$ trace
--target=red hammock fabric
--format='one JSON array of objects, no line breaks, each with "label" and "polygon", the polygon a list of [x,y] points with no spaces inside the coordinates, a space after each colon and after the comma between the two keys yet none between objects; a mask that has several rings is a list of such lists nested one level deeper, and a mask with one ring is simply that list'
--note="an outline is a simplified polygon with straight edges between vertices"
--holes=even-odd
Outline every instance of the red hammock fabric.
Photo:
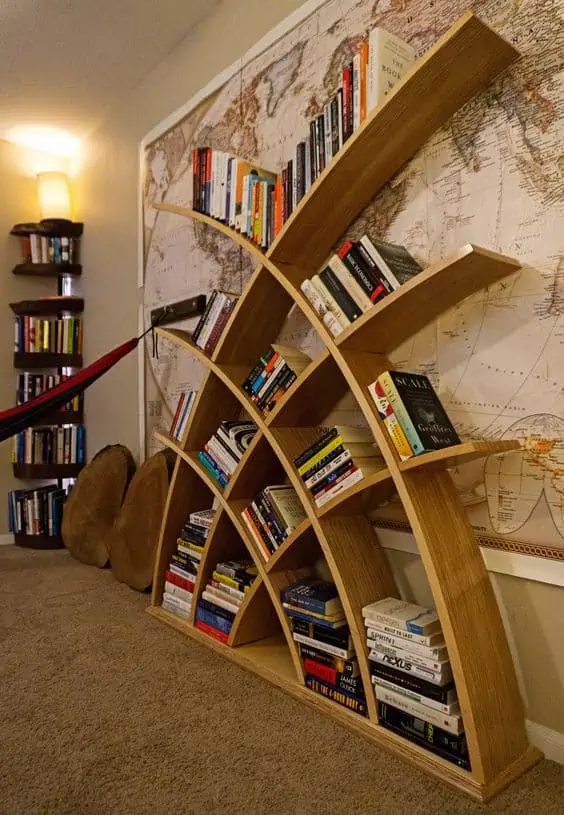
[{"label": "red hammock fabric", "polygon": [[137,346],[142,337],[136,337],[127,341],[69,378],[59,385],[32,399],[18,406],[0,412],[0,441],[4,441],[60,408],[98,379]]}]

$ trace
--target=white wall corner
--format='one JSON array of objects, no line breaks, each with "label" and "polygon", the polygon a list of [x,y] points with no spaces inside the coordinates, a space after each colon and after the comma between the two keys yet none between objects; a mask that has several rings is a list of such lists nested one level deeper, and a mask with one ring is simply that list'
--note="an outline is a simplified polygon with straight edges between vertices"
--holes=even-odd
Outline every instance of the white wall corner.
[{"label": "white wall corner", "polygon": [[526,720],[526,729],[531,743],[544,753],[545,758],[564,765],[564,734],[546,727],[530,720]]}]

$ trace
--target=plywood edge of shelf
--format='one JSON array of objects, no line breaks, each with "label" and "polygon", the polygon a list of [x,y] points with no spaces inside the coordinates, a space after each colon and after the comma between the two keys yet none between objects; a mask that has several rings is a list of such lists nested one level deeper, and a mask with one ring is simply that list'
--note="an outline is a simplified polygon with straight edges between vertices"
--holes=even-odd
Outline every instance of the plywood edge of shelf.
[{"label": "plywood edge of shelf", "polygon": [[442,470],[458,466],[467,462],[522,449],[521,444],[516,440],[500,440],[498,441],[475,441],[465,442],[458,445],[427,453],[416,456],[398,464],[400,471],[407,472]]},{"label": "plywood edge of shelf", "polygon": [[265,563],[265,569],[267,573],[269,573],[275,570],[277,565],[284,556],[305,533],[312,528],[310,520],[306,517],[300,523],[284,541]]},{"label": "plywood edge of shelf", "polygon": [[189,623],[159,606],[149,606],[147,613],[184,635],[189,637],[272,684],[316,710],[326,713],[352,731],[378,746],[413,764],[419,769],[482,802],[487,801],[540,760],[541,754],[534,748],[530,748],[501,774],[487,785],[482,785],[473,778],[471,773],[431,753],[425,749],[346,709],[310,690],[297,680],[288,647],[282,635],[235,648],[215,640]]},{"label": "plywood edge of shelf", "polygon": [[33,316],[46,316],[59,315],[67,312],[75,314],[81,314],[84,310],[84,298],[72,296],[35,298],[11,303],[9,305],[14,314],[18,316],[24,316],[28,315]]},{"label": "plywood edge of shelf", "polygon": [[25,262],[16,265],[12,270],[12,274],[23,276],[50,277],[58,277],[66,275],[79,276],[83,273],[81,264],[36,264],[29,262]]},{"label": "plywood edge of shelf", "polygon": [[81,368],[83,363],[82,354],[71,354],[44,352],[15,352],[13,362],[14,368],[19,369],[32,368],[30,369],[51,368],[62,368],[66,367],[75,368]]},{"label": "plywood edge of shelf", "polygon": [[188,207],[184,207],[177,205],[161,203],[162,204],[153,204],[153,208],[157,210],[174,214],[201,222],[221,233],[250,253],[258,263],[264,262],[264,255],[260,248],[252,241],[233,228],[210,216]]},{"label": "plywood edge of shelf", "polygon": [[[321,519],[334,515],[345,514],[361,514],[367,510],[361,507],[363,499],[371,504],[373,499],[369,499],[368,493],[378,493],[381,487],[383,496],[394,489],[394,484],[392,476],[388,468],[384,467],[382,469],[364,478],[340,494],[320,508],[315,508],[317,517]],[[357,502],[359,506],[355,507]]]},{"label": "plywood edge of shelf", "polygon": [[[264,582],[261,576],[257,575],[253,581],[242,602],[234,618],[227,642],[228,647],[235,647],[237,635],[245,614],[248,612],[259,589],[264,586]],[[205,586],[202,590],[204,592]]]}]

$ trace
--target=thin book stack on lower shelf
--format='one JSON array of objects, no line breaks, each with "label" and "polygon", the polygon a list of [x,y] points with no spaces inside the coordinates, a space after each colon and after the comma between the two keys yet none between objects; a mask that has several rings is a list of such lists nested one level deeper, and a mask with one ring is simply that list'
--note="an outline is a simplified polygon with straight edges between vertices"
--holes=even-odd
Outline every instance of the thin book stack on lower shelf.
[{"label": "thin book stack on lower shelf", "polygon": [[215,509],[192,512],[183,526],[177,541],[176,550],[171,556],[165,576],[164,590],[162,602],[163,608],[180,617],[188,620],[191,610],[195,585],[198,575],[199,568],[207,537],[215,515]]},{"label": "thin book stack on lower shelf", "polygon": [[196,627],[223,643],[227,643],[234,620],[240,608],[244,601],[245,595],[250,589],[257,575],[257,570],[252,560],[242,560],[218,562],[215,567],[212,578],[204,588],[196,610]]}]

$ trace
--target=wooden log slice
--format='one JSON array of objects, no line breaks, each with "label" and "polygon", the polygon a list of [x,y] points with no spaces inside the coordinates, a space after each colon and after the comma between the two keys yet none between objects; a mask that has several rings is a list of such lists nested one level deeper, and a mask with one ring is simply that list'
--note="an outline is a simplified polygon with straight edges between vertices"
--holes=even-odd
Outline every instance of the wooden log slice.
[{"label": "wooden log slice", "polygon": [[139,591],[144,591],[151,585],[158,538],[169,486],[169,480],[174,456],[170,456],[169,451],[163,451],[155,454],[141,465],[132,480],[128,490],[120,513],[109,532],[106,540],[112,570],[116,579]]},{"label": "wooden log slice", "polygon": [[108,533],[119,514],[125,493],[135,470],[135,463],[129,450],[124,445],[112,445],[102,449],[79,474],[76,482],[64,506],[62,528],[62,537],[65,546],[75,558],[87,564],[97,566],[101,568],[107,565],[109,558],[106,542]]}]

